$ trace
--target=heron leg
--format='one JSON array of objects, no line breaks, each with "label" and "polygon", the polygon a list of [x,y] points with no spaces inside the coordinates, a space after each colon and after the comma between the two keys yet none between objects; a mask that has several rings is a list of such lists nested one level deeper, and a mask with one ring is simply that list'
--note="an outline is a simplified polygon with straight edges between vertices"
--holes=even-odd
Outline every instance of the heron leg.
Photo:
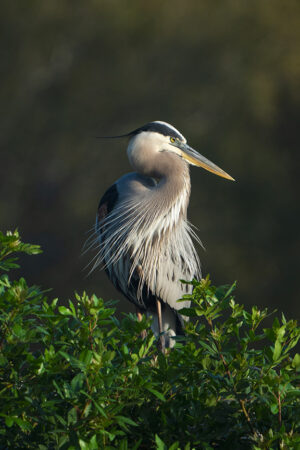
[{"label": "heron leg", "polygon": [[[136,306],[136,312],[139,323],[140,322],[142,321],[142,314],[141,309]],[[141,333],[141,338],[144,340],[145,339],[147,334],[146,330],[143,330]]]},{"label": "heron leg", "polygon": [[165,338],[163,334],[162,318],[161,303],[159,299],[156,299],[156,305],[158,321],[158,325],[160,336],[160,349],[162,353],[165,353]]}]

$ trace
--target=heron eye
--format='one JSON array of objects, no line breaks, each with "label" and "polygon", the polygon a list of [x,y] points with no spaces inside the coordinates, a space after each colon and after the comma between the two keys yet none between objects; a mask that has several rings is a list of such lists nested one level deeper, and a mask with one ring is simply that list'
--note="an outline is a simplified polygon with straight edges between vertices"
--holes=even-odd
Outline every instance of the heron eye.
[{"label": "heron eye", "polygon": [[173,143],[175,143],[176,139],[174,137],[170,137],[170,141]]}]

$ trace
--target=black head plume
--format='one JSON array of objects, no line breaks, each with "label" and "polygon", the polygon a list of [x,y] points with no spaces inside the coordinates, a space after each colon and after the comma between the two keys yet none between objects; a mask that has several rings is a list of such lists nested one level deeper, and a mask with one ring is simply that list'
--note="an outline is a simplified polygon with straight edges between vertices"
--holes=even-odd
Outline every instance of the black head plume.
[{"label": "black head plume", "polygon": [[97,139],[114,139],[128,137],[132,136],[134,133],[131,132],[126,134],[121,135],[111,136],[96,136]]},{"label": "black head plume", "polygon": [[131,137],[136,135],[142,132],[154,132],[167,136],[172,136],[181,140],[183,140],[184,139],[180,132],[177,130],[171,125],[165,122],[158,121],[154,121],[146,124],[128,133],[122,135],[112,136],[96,136],[97,138],[108,139],[120,138],[127,137]]}]

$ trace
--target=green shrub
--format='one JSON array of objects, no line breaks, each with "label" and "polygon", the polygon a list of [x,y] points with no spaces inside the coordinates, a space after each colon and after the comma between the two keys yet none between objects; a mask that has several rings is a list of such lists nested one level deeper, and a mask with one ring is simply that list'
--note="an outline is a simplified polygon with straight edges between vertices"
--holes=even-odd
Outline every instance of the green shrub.
[{"label": "green shrub", "polygon": [[[254,307],[250,313],[233,300],[234,285],[229,288],[211,286],[209,279],[193,282],[192,308],[182,311],[194,319],[186,325],[186,338],[177,338],[176,347],[165,355],[159,353],[147,319],[138,322],[134,315],[127,315],[120,321],[115,318],[113,304],[84,293],[68,303],[68,307],[60,305],[58,300],[49,301],[37,286],[29,287],[24,278],[11,282],[6,271],[17,266],[14,252],[39,253],[39,247],[22,243],[17,232],[0,235],[0,328],[0,448],[77,449],[199,449],[300,449],[300,391],[299,387],[300,355],[290,356],[300,337],[300,331],[295,321],[275,318],[270,328],[263,328],[262,323],[268,315],[266,310],[261,311]],[[147,336],[143,342],[140,336],[143,329],[147,329]]]}]

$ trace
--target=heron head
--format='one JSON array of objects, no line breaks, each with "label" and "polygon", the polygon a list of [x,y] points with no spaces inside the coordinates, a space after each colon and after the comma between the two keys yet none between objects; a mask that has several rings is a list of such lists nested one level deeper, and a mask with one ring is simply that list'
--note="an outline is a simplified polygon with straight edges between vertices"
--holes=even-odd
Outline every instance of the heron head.
[{"label": "heron head", "polygon": [[159,153],[168,153],[176,155],[190,165],[201,167],[217,175],[230,180],[234,180],[232,177],[212,162],[203,156],[187,144],[185,137],[174,127],[166,122],[158,121],[153,121],[133,131],[127,135],[130,139],[127,151],[129,159],[134,168],[143,173],[151,172],[151,166],[152,162],[159,163],[157,157]]}]

